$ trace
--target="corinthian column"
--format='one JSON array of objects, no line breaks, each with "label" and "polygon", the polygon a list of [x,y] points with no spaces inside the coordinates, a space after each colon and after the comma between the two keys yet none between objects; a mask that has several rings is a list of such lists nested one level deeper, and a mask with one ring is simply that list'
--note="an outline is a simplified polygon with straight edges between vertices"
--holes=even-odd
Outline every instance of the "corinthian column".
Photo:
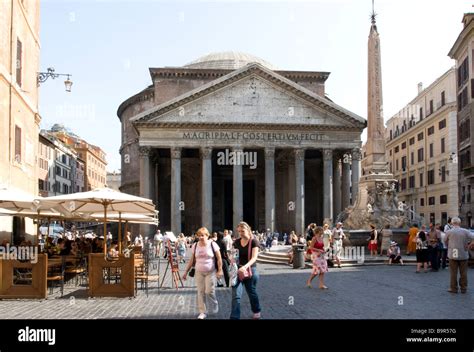
[{"label": "corinthian column", "polygon": [[[139,163],[140,167],[139,171],[140,177],[140,196],[145,198],[152,199],[151,190],[152,189],[151,184],[152,179],[151,174],[150,155],[152,148],[148,147],[140,146],[139,149]],[[150,235],[152,229],[152,225],[146,224],[140,224],[140,230],[143,235],[146,236]]]},{"label": "corinthian column", "polygon": [[349,156],[346,152],[343,157],[342,162],[342,188],[341,186],[342,192],[342,211],[350,205],[350,163]]},{"label": "corinthian column", "polygon": [[335,154],[333,160],[333,178],[334,176],[333,183],[333,216],[336,217],[341,211],[341,181],[340,158],[340,154],[338,153],[333,153]]},{"label": "corinthian column", "polygon": [[275,167],[274,162],[275,148],[265,148],[265,223],[266,229],[270,229],[271,232],[274,232],[275,228]]},{"label": "corinthian column", "polygon": [[181,195],[181,148],[171,148],[171,228],[175,235],[181,233]]},{"label": "corinthian column", "polygon": [[333,189],[332,185],[333,179],[333,151],[330,149],[324,149],[323,152],[323,159],[324,163],[323,172],[323,183],[324,193],[323,197],[324,205],[323,209],[324,215],[324,222],[328,222],[329,224],[333,222]]},{"label": "corinthian column", "polygon": [[295,155],[295,203],[295,230],[297,234],[303,235],[305,232],[305,220],[304,216],[305,212],[305,184],[304,171],[305,149],[295,149],[294,153]]},{"label": "corinthian column", "polygon": [[202,173],[201,177],[202,181],[202,202],[201,206],[202,212],[202,225],[212,232],[212,149],[207,147],[201,149],[201,157]]},{"label": "corinthian column", "polygon": [[[240,162],[235,162],[233,166],[233,227],[232,231],[236,231],[238,223],[243,220],[243,183],[242,166]],[[235,154],[233,155],[241,155],[243,151],[242,148],[234,148],[233,151]]]}]

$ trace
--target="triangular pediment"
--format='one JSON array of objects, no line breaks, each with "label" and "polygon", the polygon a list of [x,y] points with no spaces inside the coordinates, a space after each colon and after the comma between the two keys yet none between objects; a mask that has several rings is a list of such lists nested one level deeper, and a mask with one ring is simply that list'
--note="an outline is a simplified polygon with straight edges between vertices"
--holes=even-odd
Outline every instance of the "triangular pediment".
[{"label": "triangular pediment", "polygon": [[365,120],[289,80],[257,64],[251,64],[172,100],[145,112],[133,119],[136,124],[145,123],[150,124],[237,124],[300,125],[357,129],[362,130],[365,126]]}]

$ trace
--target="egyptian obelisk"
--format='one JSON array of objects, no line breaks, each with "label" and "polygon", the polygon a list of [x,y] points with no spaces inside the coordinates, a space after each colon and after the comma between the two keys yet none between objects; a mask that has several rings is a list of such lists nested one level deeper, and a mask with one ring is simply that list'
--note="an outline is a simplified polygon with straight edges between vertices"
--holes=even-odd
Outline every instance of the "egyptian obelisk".
[{"label": "egyptian obelisk", "polygon": [[378,229],[388,224],[393,228],[405,227],[406,219],[404,212],[400,210],[396,192],[397,182],[387,168],[386,155],[386,148],[384,135],[385,131],[383,113],[381,58],[380,39],[376,24],[376,13],[372,10],[370,31],[368,41],[368,105],[367,120],[368,132],[364,155],[362,162],[362,174],[359,181],[358,195],[354,205],[345,212],[344,225],[350,229],[368,229],[370,224],[376,224]]},{"label": "egyptian obelisk", "polygon": [[368,44],[368,124],[367,141],[365,151],[366,156],[363,163],[364,167],[364,174],[379,173],[385,173],[387,170],[385,141],[384,136],[383,104],[382,93],[381,55],[379,34],[377,29],[374,9],[371,16],[371,25]]}]

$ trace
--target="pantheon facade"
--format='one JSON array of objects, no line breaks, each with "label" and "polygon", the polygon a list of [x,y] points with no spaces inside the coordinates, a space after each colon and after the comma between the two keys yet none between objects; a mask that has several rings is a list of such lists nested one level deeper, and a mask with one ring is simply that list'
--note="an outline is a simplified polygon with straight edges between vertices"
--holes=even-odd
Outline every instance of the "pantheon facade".
[{"label": "pantheon facade", "polygon": [[[159,211],[160,230],[191,234],[202,225],[214,232],[227,228],[235,230],[237,223],[242,220],[248,222],[254,229],[302,233],[309,222],[334,221],[338,213],[354,201],[358,189],[361,134],[366,125],[366,120],[334,103],[325,94],[325,82],[329,76],[328,72],[291,71],[277,69],[262,59],[244,53],[227,52],[207,55],[181,67],[149,68],[152,84],[120,105],[117,113],[122,125],[122,141],[120,150],[122,161],[122,191],[153,199]],[[149,227],[141,231],[154,231]]]}]

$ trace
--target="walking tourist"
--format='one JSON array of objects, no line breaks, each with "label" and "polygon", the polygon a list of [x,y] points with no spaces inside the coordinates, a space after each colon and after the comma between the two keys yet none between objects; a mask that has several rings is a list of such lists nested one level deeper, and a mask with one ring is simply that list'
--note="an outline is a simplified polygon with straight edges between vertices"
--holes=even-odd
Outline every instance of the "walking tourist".
[{"label": "walking tourist", "polygon": [[[223,274],[222,269],[222,260],[219,247],[215,242],[209,239],[210,234],[207,228],[203,227],[197,230],[198,242],[193,245],[192,250],[192,256],[188,263],[183,276],[183,280],[186,280],[189,272],[194,265],[195,273],[195,280],[197,288],[197,299],[199,314],[198,319],[205,319],[209,313],[216,314],[218,311],[218,303],[215,292],[216,278],[220,278]],[[217,259],[217,269],[215,263],[215,259]]]},{"label": "walking tourist", "polygon": [[[245,222],[240,222],[236,230],[241,237],[235,241],[233,245],[238,255],[238,271],[240,273],[237,279],[237,283],[232,288],[232,306],[230,319],[240,319],[241,311],[240,303],[243,289],[243,286],[245,286],[253,314],[253,319],[260,319],[261,315],[261,308],[256,288],[259,278],[256,261],[258,256],[259,244],[255,238],[252,238],[252,231],[249,225]],[[247,275],[243,274],[247,271]]]},{"label": "walking tourist", "polygon": [[307,287],[311,288],[311,282],[315,277],[319,275],[319,289],[329,289],[324,283],[324,276],[326,272],[328,272],[327,262],[325,257],[324,244],[322,236],[324,231],[322,227],[318,227],[312,231],[314,231],[314,236],[312,240],[311,253],[311,257],[313,264],[313,268],[311,274],[306,283]]}]

